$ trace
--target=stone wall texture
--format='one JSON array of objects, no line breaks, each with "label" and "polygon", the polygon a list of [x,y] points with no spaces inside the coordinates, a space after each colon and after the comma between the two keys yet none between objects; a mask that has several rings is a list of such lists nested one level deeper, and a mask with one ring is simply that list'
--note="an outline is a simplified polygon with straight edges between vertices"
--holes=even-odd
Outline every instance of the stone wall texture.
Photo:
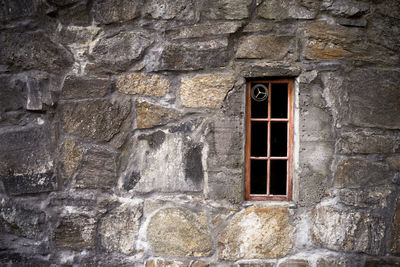
[{"label": "stone wall texture", "polygon": [[[400,266],[400,0],[1,0],[0,5],[0,266],[52,266],[245,267]],[[295,81],[295,125],[293,181],[293,202],[244,201],[245,88],[247,79],[291,76]]]}]

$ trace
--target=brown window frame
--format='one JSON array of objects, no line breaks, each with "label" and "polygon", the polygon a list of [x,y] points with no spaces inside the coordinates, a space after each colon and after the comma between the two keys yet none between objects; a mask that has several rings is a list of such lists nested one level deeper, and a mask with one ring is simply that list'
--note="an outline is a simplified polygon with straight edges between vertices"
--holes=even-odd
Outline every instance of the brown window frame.
[{"label": "brown window frame", "polygon": [[[245,156],[245,200],[264,200],[287,201],[292,200],[292,173],[293,151],[293,111],[294,113],[293,102],[294,90],[293,86],[294,80],[290,78],[278,79],[267,78],[261,79],[247,81],[246,90],[246,133]],[[251,121],[264,121],[268,122],[268,140],[267,157],[251,157]],[[251,118],[251,86],[257,83],[268,83],[268,118]],[[271,98],[273,102],[273,95],[271,95],[271,84],[277,84],[280,83],[288,83],[288,112],[287,118],[271,118]],[[287,160],[286,181],[286,195],[274,195],[270,194],[270,164],[271,160]],[[287,122],[287,153],[286,157],[270,157],[271,143],[271,122],[277,122]],[[267,185],[266,194],[250,194],[251,184],[251,159],[256,159],[267,160],[267,173],[266,177],[267,181]]]}]

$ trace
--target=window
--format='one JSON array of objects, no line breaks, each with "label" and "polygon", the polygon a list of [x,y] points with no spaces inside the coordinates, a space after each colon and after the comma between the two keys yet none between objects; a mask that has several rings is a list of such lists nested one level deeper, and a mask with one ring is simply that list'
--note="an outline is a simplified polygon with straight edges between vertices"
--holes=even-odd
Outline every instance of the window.
[{"label": "window", "polygon": [[293,133],[293,79],[266,79],[264,80],[247,81],[246,104],[246,141],[245,158],[246,162],[245,167],[245,200],[291,200],[292,192],[292,167]]}]

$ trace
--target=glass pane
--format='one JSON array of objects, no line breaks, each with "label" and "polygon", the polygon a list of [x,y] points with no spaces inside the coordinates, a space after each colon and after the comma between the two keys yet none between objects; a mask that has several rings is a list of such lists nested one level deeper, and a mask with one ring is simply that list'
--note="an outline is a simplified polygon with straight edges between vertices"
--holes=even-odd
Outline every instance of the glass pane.
[{"label": "glass pane", "polygon": [[271,84],[271,118],[287,118],[288,102],[288,84]]},{"label": "glass pane", "polygon": [[251,172],[250,170],[251,175],[250,190],[250,194],[266,194],[267,180],[267,161],[265,160],[251,160]]},{"label": "glass pane", "polygon": [[268,123],[266,122],[253,122],[255,121],[251,122],[251,156],[259,157],[263,156],[267,157],[267,153],[268,131]]},{"label": "glass pane", "polygon": [[270,194],[275,195],[286,195],[287,173],[287,161],[285,160],[271,160],[270,165]]},{"label": "glass pane", "polygon": [[282,156],[287,156],[287,122],[271,122],[271,153],[271,157]]},{"label": "glass pane", "polygon": [[252,86],[250,90],[251,106],[251,117],[254,118],[267,118],[268,116],[268,84],[266,83],[264,84],[252,84]]}]

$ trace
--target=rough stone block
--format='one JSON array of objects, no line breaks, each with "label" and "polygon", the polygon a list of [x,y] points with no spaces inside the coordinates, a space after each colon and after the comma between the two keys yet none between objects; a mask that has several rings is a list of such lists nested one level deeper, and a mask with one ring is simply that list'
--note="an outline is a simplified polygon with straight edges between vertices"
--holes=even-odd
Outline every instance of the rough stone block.
[{"label": "rough stone block", "polygon": [[185,261],[169,260],[163,259],[157,258],[159,259],[151,259],[146,261],[145,266],[146,267],[207,267],[210,265],[201,261]]},{"label": "rough stone block", "polygon": [[400,199],[398,199],[397,202],[393,219],[391,226],[390,239],[390,250],[392,254],[400,255]]},{"label": "rough stone block", "polygon": [[298,1],[294,0],[286,1],[273,0],[271,1],[265,1],[258,7],[257,11],[257,15],[262,18],[269,19],[281,20],[288,19],[311,19],[315,18],[317,14],[317,10],[312,6],[305,6],[304,4],[310,1]]},{"label": "rough stone block", "polygon": [[193,26],[182,27],[174,30],[170,32],[168,36],[172,39],[176,39],[195,38],[200,37],[217,35],[230,34],[236,32],[243,23],[237,22],[219,22],[215,23],[198,24]]},{"label": "rough stone block", "polygon": [[375,187],[364,189],[366,188],[360,189],[347,189],[345,188],[340,190],[337,194],[340,202],[346,205],[351,206],[363,208],[374,208],[383,209],[387,208],[390,202],[390,198],[394,192],[391,184],[386,186]]},{"label": "rough stone block", "polygon": [[24,108],[26,101],[26,96],[24,92],[24,88],[25,88],[23,83],[17,80],[13,80],[12,75],[1,75],[0,78],[0,122],[3,118],[3,113],[6,112],[20,110]]},{"label": "rough stone block", "polygon": [[158,70],[196,70],[201,69],[223,67],[229,62],[228,53],[228,40],[224,38],[208,41],[199,41],[194,43],[184,42],[168,43],[162,50],[159,60]]},{"label": "rough stone block", "polygon": [[168,208],[159,210],[156,214],[151,217],[147,230],[147,239],[154,255],[162,255],[182,257],[197,257],[206,256],[211,253],[212,245],[210,235],[207,229],[206,220],[204,214],[196,214],[188,210],[181,208]]},{"label": "rough stone block", "polygon": [[73,174],[74,174],[81,162],[84,154],[86,150],[78,144],[72,139],[65,139],[62,145],[60,158],[62,169],[64,179],[69,180]]},{"label": "rough stone block", "polygon": [[264,263],[265,262],[261,263],[238,263],[232,266],[235,267],[275,267],[276,265],[276,263],[274,262],[270,262]]},{"label": "rough stone block", "polygon": [[76,180],[75,187],[80,188],[94,188],[109,189],[116,185],[117,181],[116,176],[116,163],[115,154],[111,152],[96,149],[92,149],[87,152],[83,158],[80,169],[76,176]]},{"label": "rough stone block", "polygon": [[57,17],[61,22],[61,23],[65,25],[82,26],[88,26],[91,24],[91,20],[87,6],[87,0],[79,1],[75,4],[66,6],[58,11],[57,13]]},{"label": "rough stone block", "polygon": [[306,267],[311,266],[309,262],[307,260],[299,259],[288,259],[278,264],[278,267]]},{"label": "rough stone block", "polygon": [[149,33],[142,31],[129,31],[127,32],[121,32],[115,35],[115,34],[104,35],[95,45],[90,55],[91,61],[87,67],[90,71],[97,72],[104,72],[108,73],[113,72],[124,71],[141,57],[145,49],[153,43],[153,40]]},{"label": "rough stone block", "polygon": [[66,248],[74,250],[79,250],[87,248],[93,248],[95,244],[96,219],[81,215],[72,215],[67,217],[62,218],[60,223],[55,230],[54,235],[54,240],[57,247],[62,248]]},{"label": "rough stone block", "polygon": [[341,210],[332,206],[320,206],[312,211],[312,226],[311,228],[312,238],[315,244],[322,247],[338,251],[355,252],[361,252],[376,255],[382,252],[385,230],[386,228],[384,218],[373,216],[366,212],[347,210],[349,211]]},{"label": "rough stone block", "polygon": [[0,201],[0,229],[5,232],[28,238],[35,239],[40,238],[44,230],[45,225],[45,220],[46,216],[44,212],[35,210],[26,206],[28,205],[22,205],[8,199],[1,198]]},{"label": "rough stone block", "polygon": [[173,19],[177,21],[196,21],[198,18],[198,13],[196,10],[196,6],[195,1],[189,0],[151,0],[147,1],[147,5],[145,10],[145,14],[150,17],[156,19],[169,20]]},{"label": "rough stone block", "polygon": [[118,90],[122,93],[129,94],[136,94],[152,96],[164,96],[167,92],[170,86],[170,82],[169,80],[158,75],[147,75],[139,73],[124,75],[119,78],[116,85]]},{"label": "rough stone block", "polygon": [[[377,15],[369,17],[368,22],[368,30],[367,34],[369,40],[382,46],[390,49],[399,53],[400,49],[400,39],[399,35],[400,31],[400,25],[398,24],[398,20],[400,17],[400,12],[398,13],[399,17],[394,19],[391,15],[381,16]],[[387,6],[390,6],[394,9],[390,11],[390,14],[394,15],[393,11],[395,11],[396,7],[394,7],[393,3],[386,3]],[[397,4],[397,9],[399,12],[400,10]]]},{"label": "rough stone block", "polygon": [[351,17],[358,17],[364,14],[369,10],[370,6],[368,2],[349,0],[333,0],[328,1],[323,1],[321,5],[321,9],[329,11],[332,14],[336,16]]},{"label": "rough stone block", "polygon": [[142,209],[141,205],[125,203],[110,211],[101,219],[99,229],[100,237],[102,246],[106,248],[107,251],[116,251],[120,252],[124,254],[133,254],[135,247],[135,242],[139,227],[140,219],[142,216]]},{"label": "rough stone block", "polygon": [[57,187],[57,181],[56,177],[54,173],[50,171],[51,172],[39,173],[34,173],[16,174],[4,177],[3,182],[7,192],[12,195],[17,195],[39,193],[54,191]]},{"label": "rough stone block", "polygon": [[331,257],[327,256],[329,257],[324,257],[317,260],[316,262],[316,266],[319,267],[359,267],[363,266],[359,259],[344,258],[338,257]]},{"label": "rough stone block", "polygon": [[48,36],[44,33],[39,31],[30,33],[30,32],[23,33],[19,32],[9,32],[3,31],[0,35],[0,43],[2,43],[0,50],[0,64],[7,64],[14,67],[29,70],[33,69],[38,70],[47,71],[51,73],[59,73],[68,69],[73,64],[73,57],[71,53],[63,47],[52,42]]},{"label": "rough stone block", "polygon": [[6,0],[2,2],[0,9],[0,21],[10,21],[16,19],[24,18],[37,15],[41,13],[42,9],[45,7],[43,3],[37,1],[31,0]]},{"label": "rough stone block", "polygon": [[169,122],[179,119],[182,115],[176,110],[149,103],[144,101],[137,101],[136,104],[137,127],[140,128],[152,128],[152,127],[166,124]]},{"label": "rough stone block", "polygon": [[81,77],[75,76],[67,76],[64,82],[61,95],[62,99],[73,99],[86,98],[103,97],[109,92],[111,85],[110,80],[106,77],[91,77],[85,76]]},{"label": "rough stone block", "polygon": [[249,17],[249,7],[251,3],[251,0],[207,0],[204,4],[202,11],[202,16],[208,19],[214,19],[237,20],[244,19]]},{"label": "rough stone block", "polygon": [[388,157],[386,160],[389,165],[390,168],[399,172],[400,172],[400,157],[396,156],[392,156],[394,157]]},{"label": "rough stone block", "polygon": [[64,130],[68,133],[84,138],[88,138],[97,141],[111,141],[118,134],[126,135],[128,133],[120,130],[124,129],[123,125],[129,114],[131,105],[129,100],[111,102],[108,100],[84,100],[86,101],[64,103],[61,107],[61,118]]},{"label": "rough stone block", "polygon": [[202,108],[204,107],[209,108],[220,108],[225,97],[228,91],[233,87],[235,79],[233,73],[216,73],[214,74],[200,74],[193,77],[183,77],[181,80],[180,95],[182,103],[185,107]]},{"label": "rough stone block", "polygon": [[389,256],[382,258],[376,258],[368,257],[366,258],[364,267],[393,267],[400,266],[400,257],[387,257]]},{"label": "rough stone block", "polygon": [[108,24],[116,22],[122,22],[132,20],[140,15],[140,8],[142,1],[118,0],[104,0],[102,1],[95,1],[92,10],[94,14],[95,20],[99,22],[104,24]]},{"label": "rough stone block", "polygon": [[238,49],[236,53],[236,58],[262,59],[278,60],[282,60],[287,56],[289,52],[293,52],[293,48],[292,48],[294,44],[293,37],[289,36],[258,35],[255,36],[243,37],[239,40],[239,45]]},{"label": "rough stone block", "polygon": [[36,257],[32,255],[29,255],[29,253],[25,254],[14,253],[9,251],[5,252],[0,253],[0,265],[5,266],[33,266],[48,267],[52,267],[52,265],[48,260],[44,260]]},{"label": "rough stone block", "polygon": [[373,162],[368,160],[356,158],[350,158],[342,160],[338,163],[336,175],[335,180],[335,185],[340,188],[359,188],[375,186],[387,184],[387,182],[393,178],[393,174],[389,170],[389,168],[385,165]]},{"label": "rough stone block", "polygon": [[233,218],[226,227],[219,233],[218,242],[220,249],[219,258],[225,260],[232,260],[258,258],[256,259],[277,258],[282,257],[286,255],[291,251],[293,239],[294,228],[289,222],[289,213],[288,209],[282,208],[268,208],[250,207],[245,210]]}]

